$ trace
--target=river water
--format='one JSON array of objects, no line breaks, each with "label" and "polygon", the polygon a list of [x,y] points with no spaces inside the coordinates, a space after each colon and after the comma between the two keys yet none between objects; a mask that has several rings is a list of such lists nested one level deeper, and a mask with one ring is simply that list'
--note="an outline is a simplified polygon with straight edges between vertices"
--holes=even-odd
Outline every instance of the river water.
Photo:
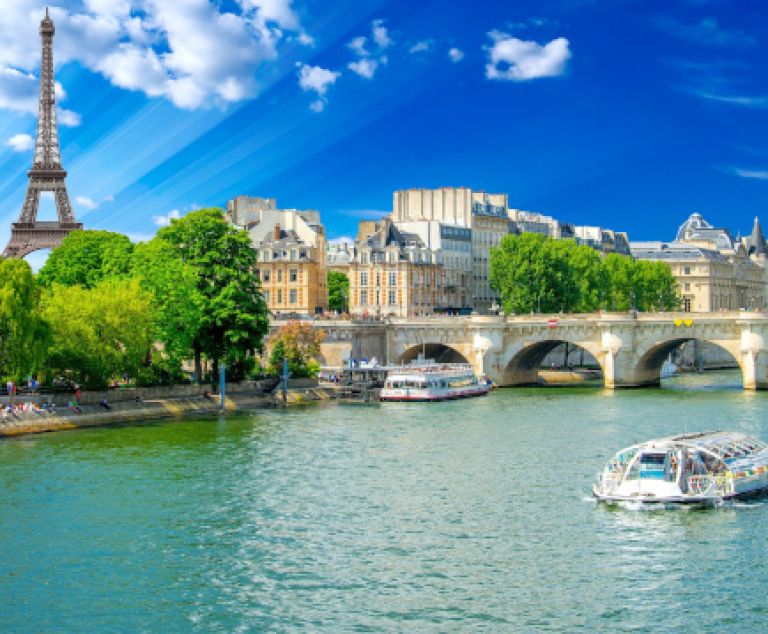
[{"label": "river water", "polygon": [[13,632],[132,631],[503,631],[656,629],[694,631],[764,631],[768,625],[768,500],[701,511],[607,509],[590,501],[591,479],[616,449],[641,439],[685,431],[719,428],[742,430],[768,440],[768,394],[742,393],[737,374],[707,374],[677,378],[662,389],[608,392],[598,388],[504,389],[480,399],[439,404],[331,405],[259,412],[249,416],[84,430],[21,438],[0,443],[0,630]]}]

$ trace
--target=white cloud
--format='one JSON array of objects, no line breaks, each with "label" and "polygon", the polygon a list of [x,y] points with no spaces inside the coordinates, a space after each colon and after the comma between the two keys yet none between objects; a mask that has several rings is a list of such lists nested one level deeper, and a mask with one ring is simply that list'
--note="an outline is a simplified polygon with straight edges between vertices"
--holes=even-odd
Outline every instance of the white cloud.
[{"label": "white cloud", "polygon": [[88,196],[79,195],[75,197],[75,203],[80,210],[80,215],[84,215],[89,212],[97,209],[103,204],[114,201],[114,196],[107,196],[99,202]]},{"label": "white cloud", "polygon": [[368,48],[368,38],[364,36],[356,37],[348,43],[348,47],[357,54],[358,60],[348,63],[348,68],[365,79],[372,79],[378,67],[387,63],[388,57],[383,52],[393,44],[387,29],[383,24],[383,20],[374,20],[371,24],[371,49]]},{"label": "white cloud", "polygon": [[[258,90],[255,78],[261,66],[277,58],[277,45],[292,33],[299,42],[311,45],[312,39],[303,30],[289,0],[238,0],[225,10],[214,0],[69,0],[61,7],[51,7],[50,13],[56,24],[55,59],[58,64],[76,61],[90,70],[101,74],[116,86],[145,93],[148,97],[165,97],[181,108],[195,108],[238,101],[255,96]],[[0,24],[0,107],[22,112],[35,112],[37,108],[37,70],[39,66],[39,37],[37,30],[43,12],[37,0],[3,0]]]},{"label": "white cloud", "polygon": [[373,59],[365,58],[367,59],[361,59],[348,65],[349,69],[365,79],[372,79],[380,62]]},{"label": "white cloud", "polygon": [[25,152],[32,149],[35,143],[34,139],[29,134],[16,134],[8,139],[6,145],[12,148],[16,152]]},{"label": "white cloud", "polygon": [[410,47],[409,52],[412,54],[424,53],[429,51],[431,47],[432,43],[430,40],[424,40],[416,43]]},{"label": "white cloud", "polygon": [[329,87],[335,83],[341,73],[317,66],[311,66],[307,64],[298,64],[299,70],[299,86],[306,92],[315,92],[319,98],[310,104],[310,109],[318,113],[324,110],[326,102],[325,96]]},{"label": "white cloud", "polygon": [[96,209],[99,205],[90,198],[86,196],[77,196],[75,199],[76,204],[86,210],[89,211]]},{"label": "white cloud", "polygon": [[532,41],[524,41],[504,33],[494,31],[489,34],[494,43],[488,48],[489,62],[486,66],[486,78],[496,80],[525,81],[545,77],[554,77],[563,74],[567,61],[571,56],[568,40],[562,36],[542,45]]},{"label": "white cloud", "polygon": [[327,91],[328,87],[332,85],[341,74],[318,66],[311,66],[307,64],[301,64],[299,72],[299,84],[304,91],[314,91],[319,95],[324,95]]},{"label": "white cloud", "polygon": [[388,30],[384,25],[384,21],[379,19],[372,22],[372,37],[376,44],[383,50],[391,46],[393,42],[389,35]]},{"label": "white cloud", "polygon": [[172,219],[181,219],[181,215],[180,210],[176,209],[169,212],[166,216],[160,215],[155,215],[151,217],[155,225],[159,227],[165,227],[170,225]]},{"label": "white cloud", "polygon": [[457,48],[453,47],[448,51],[448,55],[452,62],[457,63],[461,61],[465,56],[464,52]]},{"label": "white cloud", "polygon": [[359,36],[350,41],[347,46],[359,56],[361,57],[365,57],[369,55],[369,53],[366,47],[367,38],[364,36]]},{"label": "white cloud", "polygon": [[71,127],[78,127],[81,123],[81,118],[79,114],[73,111],[65,109],[59,109],[57,115],[57,119],[60,124],[64,126]]}]

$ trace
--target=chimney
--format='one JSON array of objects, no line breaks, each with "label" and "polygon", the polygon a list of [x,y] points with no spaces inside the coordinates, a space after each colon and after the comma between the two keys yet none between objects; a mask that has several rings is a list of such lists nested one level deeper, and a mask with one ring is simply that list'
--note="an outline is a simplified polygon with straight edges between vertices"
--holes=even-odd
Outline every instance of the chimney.
[{"label": "chimney", "polygon": [[276,224],[274,228],[274,232],[273,237],[275,242],[276,241],[280,240],[281,236],[281,228],[279,224]]}]

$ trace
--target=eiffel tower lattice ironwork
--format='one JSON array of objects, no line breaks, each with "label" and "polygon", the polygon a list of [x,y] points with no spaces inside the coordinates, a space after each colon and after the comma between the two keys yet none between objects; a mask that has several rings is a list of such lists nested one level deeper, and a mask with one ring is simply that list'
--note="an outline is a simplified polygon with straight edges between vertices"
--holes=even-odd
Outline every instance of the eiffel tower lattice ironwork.
[{"label": "eiffel tower lattice ironwork", "polygon": [[[46,14],[40,25],[42,48],[38,123],[34,158],[32,168],[28,173],[29,181],[24,204],[18,222],[12,224],[11,237],[3,256],[21,258],[34,251],[58,246],[71,231],[82,228],[82,224],[78,223],[73,213],[65,182],[67,172],[62,168],[56,116],[55,88],[53,57],[53,39],[55,32],[54,24],[46,9]],[[41,192],[53,192],[59,221],[38,221],[37,216]]]}]

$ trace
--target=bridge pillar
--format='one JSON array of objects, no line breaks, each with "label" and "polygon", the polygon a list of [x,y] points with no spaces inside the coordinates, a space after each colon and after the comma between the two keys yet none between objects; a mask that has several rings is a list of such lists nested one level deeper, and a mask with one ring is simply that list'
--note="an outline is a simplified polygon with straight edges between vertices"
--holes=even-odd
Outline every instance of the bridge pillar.
[{"label": "bridge pillar", "polygon": [[765,357],[768,353],[765,349],[765,339],[762,333],[750,323],[741,321],[741,340],[739,364],[742,370],[743,382],[743,388],[749,390],[768,389],[768,361]]}]

